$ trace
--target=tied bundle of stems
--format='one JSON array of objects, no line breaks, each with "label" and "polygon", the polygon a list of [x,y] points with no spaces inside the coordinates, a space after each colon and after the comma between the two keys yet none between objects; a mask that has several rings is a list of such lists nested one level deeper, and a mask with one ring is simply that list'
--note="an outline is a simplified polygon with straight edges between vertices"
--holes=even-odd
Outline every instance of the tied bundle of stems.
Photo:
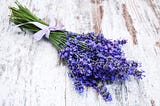
[{"label": "tied bundle of stems", "polygon": [[[47,23],[40,19],[36,16],[27,8],[23,6],[17,1],[15,2],[18,7],[18,8],[13,7],[9,7],[9,10],[10,8],[12,15],[11,13],[10,19],[14,24],[19,25],[21,25],[18,27],[23,28],[34,33],[39,32],[37,31],[42,30],[36,26],[32,24],[27,23],[30,22],[37,22],[43,24],[47,26],[50,26]],[[62,49],[65,46],[66,38],[67,31],[53,31],[55,32],[51,32],[49,38],[50,42],[55,46],[58,51]]]},{"label": "tied bundle of stems", "polygon": [[[97,93],[101,95],[105,101],[111,101],[112,99],[111,95],[108,90],[106,86],[106,85],[110,83],[111,84],[114,82],[123,82],[127,80],[130,76],[134,76],[138,79],[142,79],[144,70],[139,69],[140,66],[141,68],[141,64],[132,60],[130,60],[126,59],[125,54],[121,48],[121,46],[122,46],[128,42],[125,40],[111,40],[107,39],[101,34],[96,35],[96,34],[92,32],[85,34],[79,34],[61,30],[57,30],[55,31],[51,31],[49,37],[49,41],[55,46],[58,51],[59,55],[60,58],[64,60],[69,69],[68,76],[72,79],[75,90],[79,92],[79,93],[83,93],[85,87],[91,87],[97,91]],[[33,24],[30,24],[30,22],[37,22],[47,26],[49,25],[43,21],[36,16],[28,9],[20,4],[21,3],[16,2],[18,8],[13,7],[9,7],[12,12],[11,17],[11,21],[20,27],[35,33],[41,30],[40,28]]]}]

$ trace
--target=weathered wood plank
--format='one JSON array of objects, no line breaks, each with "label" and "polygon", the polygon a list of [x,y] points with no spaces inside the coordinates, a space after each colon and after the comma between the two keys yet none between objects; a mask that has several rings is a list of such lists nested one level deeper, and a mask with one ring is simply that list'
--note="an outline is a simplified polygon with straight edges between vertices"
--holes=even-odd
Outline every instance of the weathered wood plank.
[{"label": "weathered wood plank", "polygon": [[160,33],[160,1],[158,0],[151,1],[151,0],[109,0],[58,0],[18,0],[23,4],[30,8],[35,14],[49,23],[58,25],[63,24],[65,25],[67,30],[79,33],[86,33],[92,31],[97,33],[101,32],[104,33],[106,38],[113,39],[128,39],[128,44],[123,47],[127,57],[142,62],[143,68],[146,72],[146,76],[142,81],[138,81],[132,78],[128,81],[122,84],[107,85],[113,97],[113,101],[108,103],[104,102],[101,96],[97,95],[94,90],[89,88],[85,90],[84,94],[80,95],[75,91],[71,81],[67,75],[68,68],[58,64],[58,58],[57,53],[53,46],[48,42],[44,40],[36,43],[32,38],[32,34],[28,32],[22,32],[20,29],[16,28],[9,23],[9,17],[10,11],[8,10],[8,6],[14,6],[14,0],[7,1],[5,0],[0,0],[0,77],[0,105],[5,106],[56,106],[107,106],[160,106],[160,85],[158,81],[160,81]]}]

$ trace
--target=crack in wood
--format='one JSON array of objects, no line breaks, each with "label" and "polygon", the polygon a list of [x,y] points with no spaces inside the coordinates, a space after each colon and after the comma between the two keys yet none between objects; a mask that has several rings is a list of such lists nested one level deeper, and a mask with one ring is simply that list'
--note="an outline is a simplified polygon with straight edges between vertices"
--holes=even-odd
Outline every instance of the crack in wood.
[{"label": "crack in wood", "polygon": [[91,0],[91,3],[98,4],[102,3],[102,0]]},{"label": "crack in wood", "polygon": [[154,47],[154,51],[157,57],[158,54],[155,48]]},{"label": "crack in wood", "polygon": [[127,29],[130,34],[132,37],[133,42],[136,46],[138,43],[138,41],[137,40],[135,27],[134,27],[132,19],[127,9],[125,4],[122,4],[123,14],[123,15]]},{"label": "crack in wood", "polygon": [[160,25],[160,16],[156,10],[155,11],[155,6],[152,2],[151,0],[147,0],[148,5],[150,6],[155,15],[159,22]]},{"label": "crack in wood", "polygon": [[155,106],[155,102],[152,98],[151,102],[151,106]]},{"label": "crack in wood", "polygon": [[93,24],[94,22],[93,28],[95,32],[96,33],[100,33],[102,29],[101,30],[101,26],[104,10],[103,12],[103,8],[100,4],[102,3],[102,0],[92,0],[90,1],[96,5],[94,6],[95,10],[94,8],[92,12],[93,16]]},{"label": "crack in wood", "polygon": [[[158,14],[158,13],[155,9],[155,5],[153,4],[151,0],[147,0],[148,5],[150,6],[153,12],[158,20],[159,26],[160,24],[160,14]],[[155,26],[155,28],[158,34],[159,29],[160,31],[160,26],[158,27]]]}]

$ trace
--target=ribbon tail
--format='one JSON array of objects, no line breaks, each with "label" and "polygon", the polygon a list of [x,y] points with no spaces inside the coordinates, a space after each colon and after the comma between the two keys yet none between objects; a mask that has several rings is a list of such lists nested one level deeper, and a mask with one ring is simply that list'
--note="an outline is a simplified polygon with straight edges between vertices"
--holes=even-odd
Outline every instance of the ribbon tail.
[{"label": "ribbon tail", "polygon": [[45,37],[49,39],[50,31],[51,30],[47,30],[45,34]]},{"label": "ribbon tail", "polygon": [[60,25],[62,26],[59,26],[60,31],[61,30],[65,30],[65,26],[64,25]]},{"label": "ribbon tail", "polygon": [[40,28],[41,29],[45,29],[49,27],[45,25],[38,22],[27,22],[34,25]]},{"label": "ribbon tail", "polygon": [[64,25],[62,25],[58,26],[54,27],[56,26],[49,26],[49,28],[52,32],[53,31],[59,30],[64,31],[65,29]]},{"label": "ribbon tail", "polygon": [[36,41],[40,41],[38,40],[42,39],[42,37],[46,34],[44,30],[41,30],[37,32],[33,35],[33,37]]}]

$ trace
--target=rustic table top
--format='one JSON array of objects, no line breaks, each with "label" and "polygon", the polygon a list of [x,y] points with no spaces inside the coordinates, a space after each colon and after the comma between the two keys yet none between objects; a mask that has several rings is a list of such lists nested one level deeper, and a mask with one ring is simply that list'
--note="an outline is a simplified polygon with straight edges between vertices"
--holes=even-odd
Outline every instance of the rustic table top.
[{"label": "rustic table top", "polygon": [[89,88],[85,90],[84,94],[79,95],[74,89],[72,82],[67,75],[68,68],[58,63],[58,55],[56,49],[47,41],[43,40],[36,42],[32,39],[33,34],[15,27],[9,20],[10,11],[7,6],[15,6],[15,0],[0,0],[0,72],[0,106],[160,106],[160,0],[19,0],[19,2],[28,7],[35,14],[50,24],[57,25],[64,24],[67,30],[79,33],[85,33],[93,31],[97,33],[101,32],[104,33],[105,37],[111,39],[127,39],[128,43],[123,48],[128,58],[142,62],[142,67],[145,71],[146,76],[143,80],[139,81],[133,78],[130,79],[123,84],[118,84],[108,85],[108,88],[113,97],[113,102],[105,102],[99,94],[98,96],[93,89]]}]

